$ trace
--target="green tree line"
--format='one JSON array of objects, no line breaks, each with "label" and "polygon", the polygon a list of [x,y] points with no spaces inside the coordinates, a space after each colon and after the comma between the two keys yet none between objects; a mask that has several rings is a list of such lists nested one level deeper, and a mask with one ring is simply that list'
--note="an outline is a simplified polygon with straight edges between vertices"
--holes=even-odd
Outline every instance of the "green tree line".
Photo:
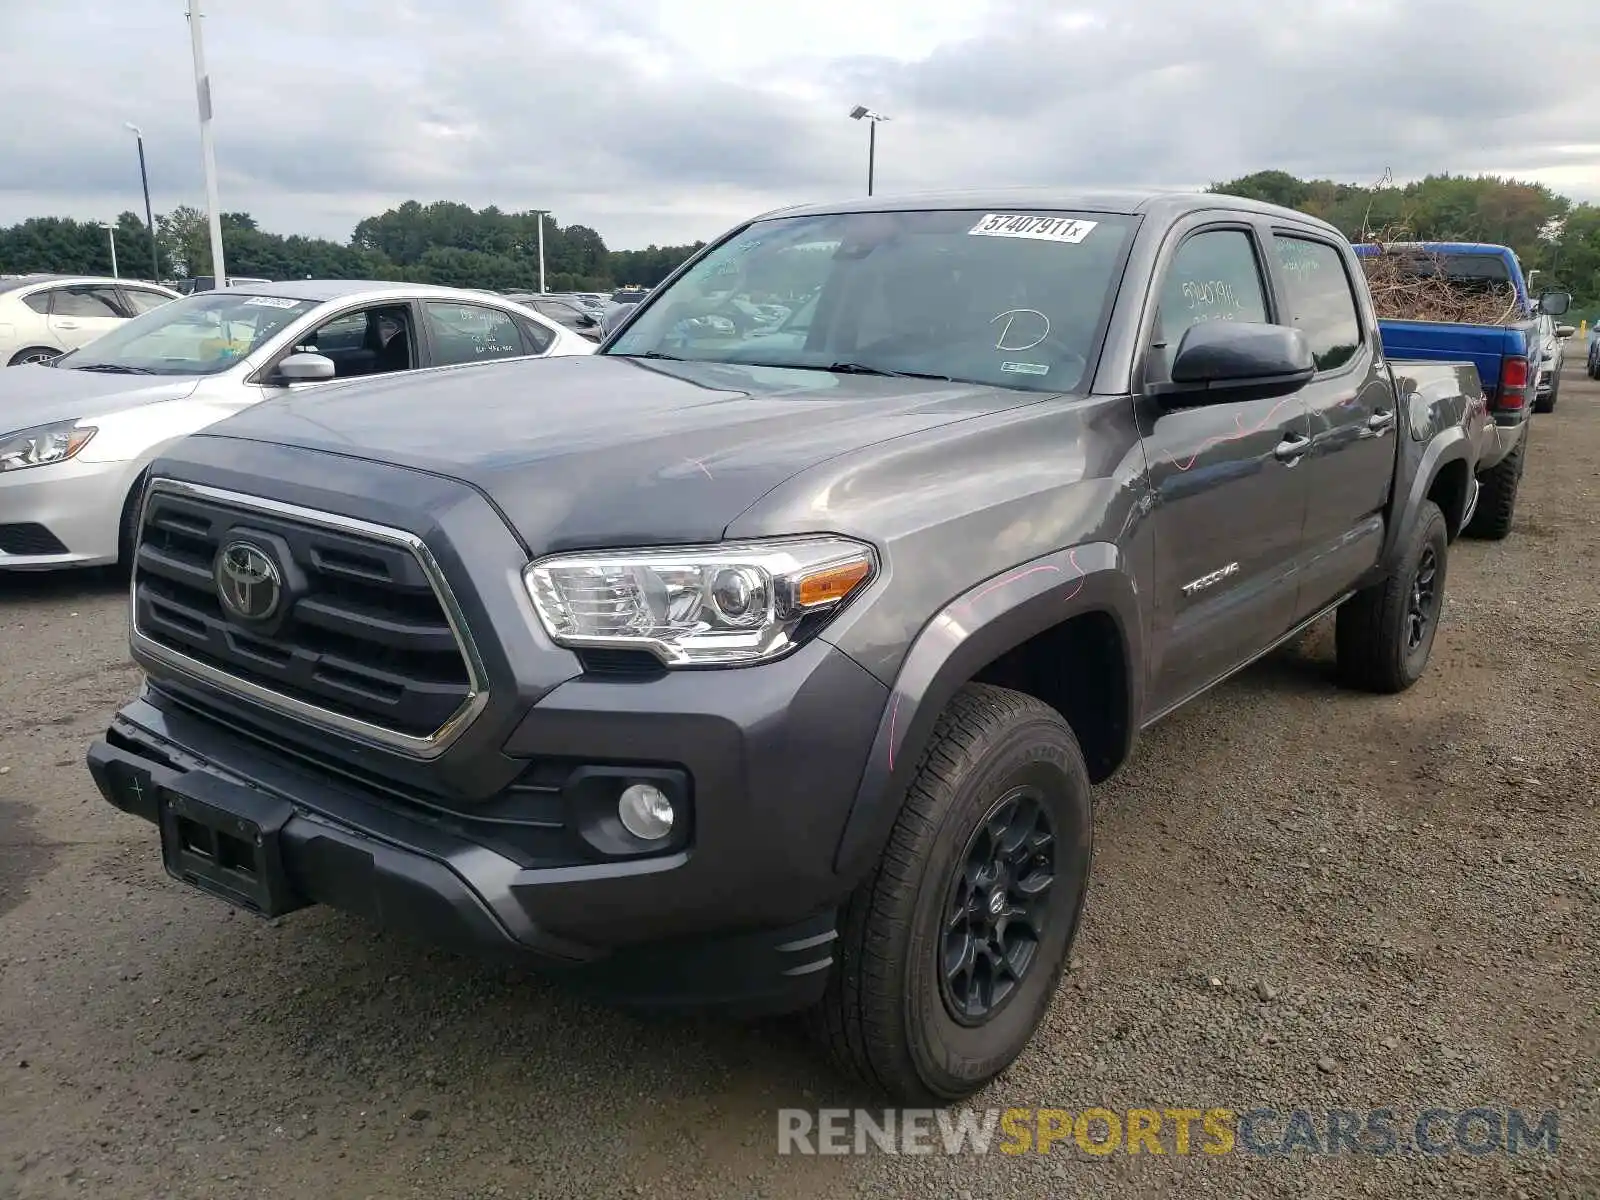
[{"label": "green tree line", "polygon": [[1543,185],[1495,176],[1432,175],[1401,187],[1386,182],[1371,186],[1300,178],[1271,169],[1210,186],[1212,191],[1257,199],[1294,208],[1330,222],[1353,240],[1476,241],[1510,246],[1517,252],[1525,270],[1537,270],[1532,290],[1563,289],[1574,294],[1573,324],[1579,315],[1600,316],[1600,205],[1574,202]]},{"label": "green tree line", "polygon": [[[1540,271],[1535,288],[1562,287],[1574,294],[1574,314],[1600,315],[1600,206],[1564,198],[1546,186],[1495,176],[1433,175],[1403,186],[1308,180],[1271,170],[1212,185],[1210,190],[1279,203],[1327,219],[1354,240],[1375,236],[1481,241],[1511,245],[1528,268]],[[225,213],[222,219],[229,274],[275,278],[380,278],[508,290],[538,287],[538,211],[508,212],[458,203],[409,201],[358,223],[348,242],[266,232],[246,213]],[[561,225],[548,213],[545,219],[546,283],[551,290],[597,290],[625,284],[653,286],[703,244],[609,250],[598,232],[581,224]],[[104,225],[42,216],[0,230],[0,271],[12,273],[43,271],[110,274],[110,241]],[[160,278],[210,274],[209,237],[204,213],[187,205],[156,216]],[[135,213],[125,211],[115,224],[119,268],[126,275],[148,276],[151,251],[143,222]]]},{"label": "green tree line", "polygon": [[[220,217],[228,274],[281,280],[306,277],[384,279],[503,290],[538,288],[538,211],[506,212],[492,206],[479,210],[458,202],[407,203],[359,222],[348,242],[263,231],[247,212],[225,213]],[[651,246],[638,250],[609,250],[597,231],[579,224],[561,225],[547,212],[544,221],[545,280],[550,291],[597,290],[623,285],[654,286],[702,245]],[[0,272],[18,274],[41,272],[111,275],[112,235],[103,224],[58,217],[37,217],[0,230]],[[212,274],[208,223],[203,212],[187,205],[156,216],[158,278],[173,279]],[[149,278],[152,267],[148,228],[137,214],[125,211],[114,224],[117,267],[123,276]]]}]

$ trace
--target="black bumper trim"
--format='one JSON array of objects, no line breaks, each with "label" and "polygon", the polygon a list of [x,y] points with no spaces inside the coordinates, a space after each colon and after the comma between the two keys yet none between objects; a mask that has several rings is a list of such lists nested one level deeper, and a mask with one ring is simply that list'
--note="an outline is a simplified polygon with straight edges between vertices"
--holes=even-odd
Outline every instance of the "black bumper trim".
[{"label": "black bumper trim", "polygon": [[[837,913],[832,907],[780,928],[716,933],[607,947],[576,944],[537,927],[527,912],[516,908],[517,925],[508,924],[469,879],[472,868],[483,870],[510,896],[541,890],[530,876],[485,847],[446,840],[445,835],[392,813],[382,825],[392,841],[296,803],[295,786],[305,787],[307,776],[277,764],[269,780],[243,761],[237,771],[218,765],[120,714],[105,737],[93,742],[87,755],[88,768],[102,796],[115,807],[154,824],[161,818],[156,797],[161,788],[194,790],[201,780],[180,781],[197,773],[291,803],[295,810],[278,832],[282,863],[296,898],[333,907],[442,946],[549,972],[579,991],[632,1006],[679,1011],[711,1008],[752,1015],[796,1011],[820,998],[835,956]],[[315,798],[322,809],[347,789],[334,780],[318,780]],[[730,904],[730,919],[738,920],[739,906]],[[396,831],[407,828],[416,836],[402,839]],[[618,863],[619,872],[641,865]],[[670,894],[669,871],[662,882]]]}]

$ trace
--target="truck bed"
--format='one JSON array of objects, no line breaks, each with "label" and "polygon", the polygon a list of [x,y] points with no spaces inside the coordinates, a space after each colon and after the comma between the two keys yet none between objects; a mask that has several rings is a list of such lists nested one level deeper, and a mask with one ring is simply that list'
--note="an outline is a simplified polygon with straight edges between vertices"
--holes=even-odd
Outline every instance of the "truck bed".
[{"label": "truck bed", "polygon": [[1504,326],[1475,325],[1424,321],[1380,319],[1378,323],[1385,353],[1392,360],[1407,360],[1413,362],[1470,362],[1474,367],[1484,393],[1492,402],[1497,398],[1503,361],[1506,356],[1528,355],[1533,321]]}]

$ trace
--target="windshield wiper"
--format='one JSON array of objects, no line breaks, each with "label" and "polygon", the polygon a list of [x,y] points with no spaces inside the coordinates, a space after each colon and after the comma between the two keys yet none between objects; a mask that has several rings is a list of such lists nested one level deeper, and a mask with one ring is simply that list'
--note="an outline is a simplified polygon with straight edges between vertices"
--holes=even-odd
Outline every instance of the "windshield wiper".
[{"label": "windshield wiper", "polygon": [[106,363],[73,366],[69,365],[66,369],[119,374],[142,375],[153,375],[155,372],[145,368]]},{"label": "windshield wiper", "polygon": [[837,362],[824,369],[832,373],[869,375],[954,382],[952,377],[944,374],[924,372],[902,371],[852,362]]},{"label": "windshield wiper", "polygon": [[606,356],[672,361],[690,361],[678,356],[665,353],[658,351],[652,350],[643,352],[629,353],[614,353]]}]

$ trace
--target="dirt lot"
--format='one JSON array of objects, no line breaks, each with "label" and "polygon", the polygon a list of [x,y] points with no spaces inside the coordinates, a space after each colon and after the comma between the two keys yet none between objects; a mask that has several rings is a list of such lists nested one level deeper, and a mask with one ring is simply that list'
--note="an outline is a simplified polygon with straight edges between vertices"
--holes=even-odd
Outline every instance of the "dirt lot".
[{"label": "dirt lot", "polygon": [[1451,560],[1447,622],[1426,680],[1396,700],[1340,693],[1329,682],[1325,629],[1155,729],[1101,801],[1095,880],[1075,966],[1033,1051],[977,1105],[1310,1110],[1393,1108],[1403,1132],[1423,1108],[1559,1111],[1559,1152],[1369,1156],[1174,1155],[1086,1154],[1067,1140],[1048,1155],[779,1157],[777,1109],[872,1103],[842,1090],[791,1028],[648,1021],[582,1004],[536,980],[416,946],[322,909],[263,924],[171,883],[160,870],[153,830],[101,803],[81,765],[84,747],[137,682],[125,654],[124,595],[105,583],[0,581],[0,1196],[410,1196],[1117,1197],[1172,1193],[1275,1197],[1600,1196],[1600,811],[1600,647],[1600,388],[1569,370],[1558,412],[1537,418],[1517,529],[1504,544],[1460,543]]}]

